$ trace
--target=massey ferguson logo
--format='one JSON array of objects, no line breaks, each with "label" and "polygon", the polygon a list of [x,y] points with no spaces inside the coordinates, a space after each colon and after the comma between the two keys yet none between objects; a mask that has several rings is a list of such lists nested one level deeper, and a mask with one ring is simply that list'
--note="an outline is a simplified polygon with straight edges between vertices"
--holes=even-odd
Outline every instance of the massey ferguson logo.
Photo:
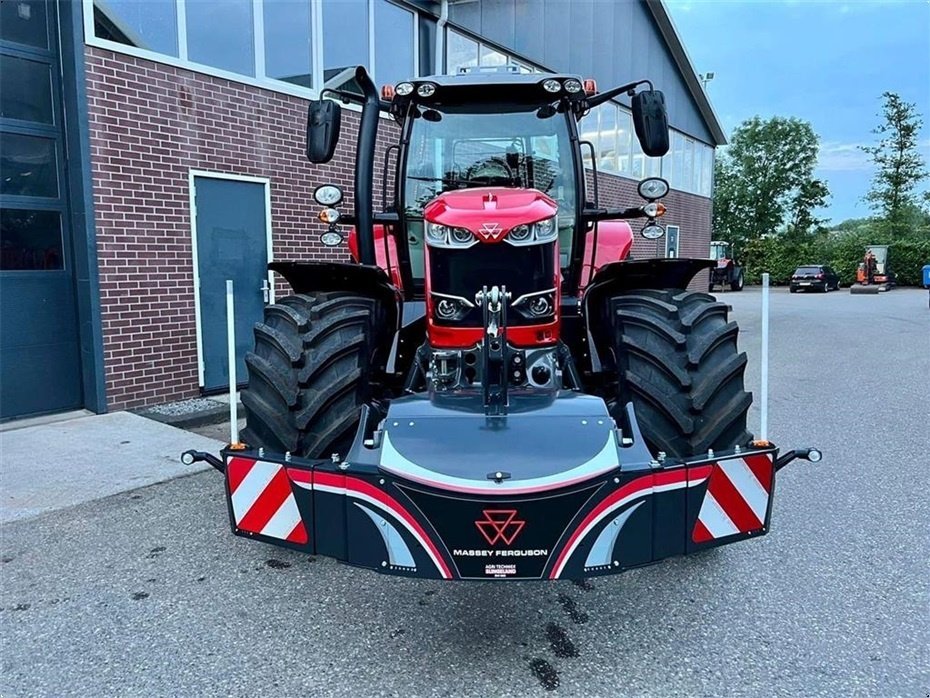
[{"label": "massey ferguson logo", "polygon": [[476,526],[489,545],[494,545],[501,540],[506,545],[510,546],[525,525],[525,521],[516,519],[517,511],[513,509],[504,510],[486,509],[482,511],[483,518],[474,522]]},{"label": "massey ferguson logo", "polygon": [[500,224],[495,222],[486,222],[481,225],[478,235],[485,240],[497,240],[502,235],[503,230]]}]

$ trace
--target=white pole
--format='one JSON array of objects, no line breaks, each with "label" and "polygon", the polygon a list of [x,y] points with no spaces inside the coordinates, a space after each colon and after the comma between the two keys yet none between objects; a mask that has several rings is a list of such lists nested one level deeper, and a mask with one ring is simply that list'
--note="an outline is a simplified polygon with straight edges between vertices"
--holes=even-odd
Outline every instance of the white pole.
[{"label": "white pole", "polygon": [[238,427],[236,359],[234,299],[232,280],[226,280],[226,305],[229,377],[229,405],[230,427],[230,445],[239,443]]},{"label": "white pole", "polygon": [[761,376],[761,398],[760,437],[761,441],[767,441],[768,411],[768,379],[769,357],[769,282],[770,278],[769,273],[762,273],[762,321]]}]

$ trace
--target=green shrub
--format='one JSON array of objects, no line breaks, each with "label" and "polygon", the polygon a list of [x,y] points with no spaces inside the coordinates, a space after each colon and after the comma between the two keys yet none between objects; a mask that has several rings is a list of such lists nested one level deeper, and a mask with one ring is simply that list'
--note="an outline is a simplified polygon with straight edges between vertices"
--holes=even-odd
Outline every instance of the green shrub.
[{"label": "green shrub", "polygon": [[838,274],[843,285],[854,284],[858,264],[861,260],[866,246],[873,244],[890,244],[890,265],[900,285],[922,285],[922,266],[930,263],[930,232],[919,230],[907,238],[894,240],[886,233],[878,229],[860,230],[838,234],[823,234],[801,238],[780,235],[751,241],[743,247],[741,255],[745,270],[745,277],[748,283],[760,283],[762,272],[769,272],[772,285],[787,284],[793,271],[799,266],[811,264],[829,264]]}]

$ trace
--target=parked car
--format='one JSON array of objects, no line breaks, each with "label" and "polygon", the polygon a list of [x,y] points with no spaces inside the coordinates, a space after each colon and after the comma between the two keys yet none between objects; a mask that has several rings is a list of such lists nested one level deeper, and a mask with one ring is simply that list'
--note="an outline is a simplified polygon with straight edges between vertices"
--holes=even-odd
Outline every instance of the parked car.
[{"label": "parked car", "polygon": [[826,292],[839,289],[839,278],[833,269],[827,265],[806,265],[797,268],[791,277],[789,291],[793,293],[799,290],[815,290]]}]

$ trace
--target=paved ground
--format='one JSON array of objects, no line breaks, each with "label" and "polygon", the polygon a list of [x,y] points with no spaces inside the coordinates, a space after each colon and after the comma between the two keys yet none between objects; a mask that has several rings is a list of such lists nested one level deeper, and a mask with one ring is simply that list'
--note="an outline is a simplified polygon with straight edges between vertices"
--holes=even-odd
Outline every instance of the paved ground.
[{"label": "paved ground", "polygon": [[31,419],[31,425],[16,429],[17,423],[8,423],[0,434],[0,477],[3,481],[0,496],[0,522],[7,522],[96,500],[109,495],[201,471],[209,467],[202,464],[187,466],[179,463],[178,454],[184,449],[216,450],[220,443],[126,412],[118,412],[104,415],[84,415],[63,421],[52,420],[41,424]]},{"label": "paved ground", "polygon": [[[0,694],[6,696],[129,695],[347,695],[446,696],[453,695],[860,696],[926,696],[930,690],[928,590],[930,323],[926,292],[900,291],[875,297],[840,294],[791,296],[779,290],[773,296],[771,433],[783,445],[817,444],[826,454],[821,465],[794,464],[779,477],[772,533],[764,538],[585,585],[559,584],[444,584],[397,580],[233,538],[227,531],[220,478],[211,471],[2,527]],[[759,292],[726,295],[743,327],[756,381]]]}]

